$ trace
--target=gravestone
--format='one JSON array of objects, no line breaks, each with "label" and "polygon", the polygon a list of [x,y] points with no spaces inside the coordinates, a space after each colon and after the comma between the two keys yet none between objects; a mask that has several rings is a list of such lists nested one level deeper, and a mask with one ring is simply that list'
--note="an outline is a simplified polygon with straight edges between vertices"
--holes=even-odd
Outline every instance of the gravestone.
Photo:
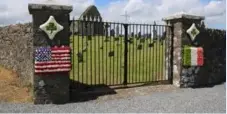
[{"label": "gravestone", "polygon": [[134,37],[134,32],[131,32],[131,37]]},{"label": "gravestone", "polygon": [[114,29],[111,29],[110,32],[110,36],[113,37],[115,36],[115,32]]},{"label": "gravestone", "polygon": [[119,37],[119,31],[120,33],[119,27],[118,25],[116,28],[116,37]]},{"label": "gravestone", "polygon": [[137,36],[138,36],[138,39],[142,38],[141,37],[141,32],[139,32]]}]

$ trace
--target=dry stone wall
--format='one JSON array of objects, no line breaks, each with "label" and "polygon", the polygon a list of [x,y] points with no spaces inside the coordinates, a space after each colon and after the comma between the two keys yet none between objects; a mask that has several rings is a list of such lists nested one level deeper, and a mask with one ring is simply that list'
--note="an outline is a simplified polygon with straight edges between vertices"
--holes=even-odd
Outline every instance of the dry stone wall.
[{"label": "dry stone wall", "polygon": [[31,23],[27,23],[25,24],[21,24],[11,25],[3,27],[0,28],[0,66],[2,66],[6,68],[11,69],[17,73],[20,79],[22,79],[25,84],[27,84],[31,82],[31,78],[33,74],[33,62],[32,64],[33,58],[32,51],[33,51],[32,47],[33,47],[32,29],[32,25]]}]

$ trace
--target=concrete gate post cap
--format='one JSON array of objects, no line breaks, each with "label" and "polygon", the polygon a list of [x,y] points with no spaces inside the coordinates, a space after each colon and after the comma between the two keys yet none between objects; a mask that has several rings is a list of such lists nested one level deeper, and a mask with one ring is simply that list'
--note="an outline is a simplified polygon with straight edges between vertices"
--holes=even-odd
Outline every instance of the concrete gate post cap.
[{"label": "concrete gate post cap", "polygon": [[70,13],[73,9],[74,8],[70,5],[59,5],[45,4],[28,4],[29,13],[32,14],[37,11],[42,10],[44,10],[49,11],[47,10],[52,11],[67,11],[64,13]]},{"label": "concrete gate post cap", "polygon": [[183,12],[184,13],[181,12],[176,14],[175,14],[171,16],[166,17],[161,20],[166,21],[178,19],[187,19],[200,20],[204,20],[205,18],[205,16],[200,16],[187,14]]}]

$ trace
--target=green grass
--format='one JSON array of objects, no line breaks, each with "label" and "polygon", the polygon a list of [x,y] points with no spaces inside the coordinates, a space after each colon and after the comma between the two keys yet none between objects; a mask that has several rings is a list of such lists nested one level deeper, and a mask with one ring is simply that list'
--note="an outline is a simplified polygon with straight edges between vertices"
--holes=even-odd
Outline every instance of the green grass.
[{"label": "green grass", "polygon": [[[87,84],[105,84],[110,85],[121,84],[123,83],[124,73],[124,38],[121,37],[116,40],[112,37],[107,39],[110,41],[105,42],[106,38],[103,36],[95,36],[90,39],[86,37],[82,38],[82,36],[74,36],[74,44],[73,42],[73,37],[71,37],[71,43],[70,45],[73,49],[72,55],[73,53],[72,61],[73,69],[70,73],[71,79]],[[127,55],[128,63],[128,83],[147,82],[154,81],[165,80],[164,68],[165,64],[164,60],[165,46],[165,41],[163,41],[163,45],[161,45],[161,42],[155,42],[154,44],[151,39],[143,41],[145,42],[140,42],[140,40],[134,38],[130,39],[133,43],[128,43],[128,57]],[[83,54],[83,62],[78,62],[81,57],[76,56],[79,52]],[[142,50],[137,49],[139,44],[142,44]],[[114,56],[109,57],[109,52],[114,52]],[[152,42],[154,47],[148,47]],[[87,51],[82,52],[83,48]],[[88,44],[86,49],[86,42]]]}]

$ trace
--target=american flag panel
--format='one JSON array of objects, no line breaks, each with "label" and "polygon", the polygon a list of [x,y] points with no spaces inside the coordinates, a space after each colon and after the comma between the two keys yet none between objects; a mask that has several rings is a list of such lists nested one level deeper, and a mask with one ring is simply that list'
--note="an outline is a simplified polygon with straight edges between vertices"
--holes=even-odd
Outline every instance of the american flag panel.
[{"label": "american flag panel", "polygon": [[42,73],[59,72],[67,72],[71,70],[70,52],[70,47],[67,46],[63,46],[59,47],[56,46],[52,47],[40,47],[36,49],[35,56],[35,73]]}]

